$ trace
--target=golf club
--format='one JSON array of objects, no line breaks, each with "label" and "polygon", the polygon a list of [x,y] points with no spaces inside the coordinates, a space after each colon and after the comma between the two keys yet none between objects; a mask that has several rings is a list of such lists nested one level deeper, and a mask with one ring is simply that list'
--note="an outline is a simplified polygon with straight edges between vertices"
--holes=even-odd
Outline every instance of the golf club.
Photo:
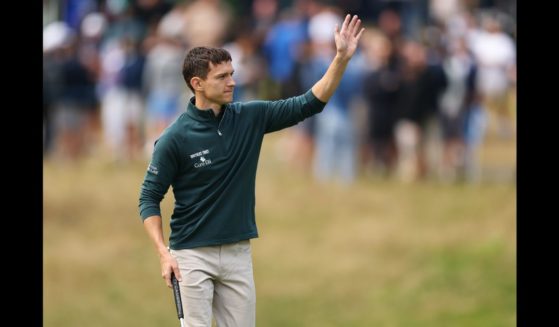
[{"label": "golf club", "polygon": [[171,280],[173,288],[174,298],[176,306],[177,314],[180,321],[181,327],[185,327],[184,322],[184,317],[182,304],[179,285],[178,281],[176,278],[174,273],[172,271],[171,276]]}]

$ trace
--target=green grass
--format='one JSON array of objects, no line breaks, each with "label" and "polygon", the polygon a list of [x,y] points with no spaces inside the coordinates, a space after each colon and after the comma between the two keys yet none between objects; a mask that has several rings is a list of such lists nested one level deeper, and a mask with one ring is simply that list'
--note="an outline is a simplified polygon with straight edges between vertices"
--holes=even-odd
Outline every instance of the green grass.
[{"label": "green grass", "polygon": [[[352,187],[346,188],[333,184],[322,185],[277,159],[275,146],[282,133],[268,136],[264,142],[257,179],[256,211],[260,237],[252,242],[257,295],[257,326],[516,326],[516,190],[514,182],[486,182],[474,185],[430,182],[407,184],[367,177],[362,178]],[[44,162],[44,327],[78,326],[82,327],[115,326],[121,327],[178,326],[171,290],[165,287],[160,277],[158,258],[138,217],[137,200],[147,161],[123,166],[112,165],[90,159],[71,166]],[[491,167],[514,167],[514,147],[493,142],[485,148],[484,157],[494,161],[485,163]],[[162,204],[166,222],[172,210],[172,194],[168,193]]]}]

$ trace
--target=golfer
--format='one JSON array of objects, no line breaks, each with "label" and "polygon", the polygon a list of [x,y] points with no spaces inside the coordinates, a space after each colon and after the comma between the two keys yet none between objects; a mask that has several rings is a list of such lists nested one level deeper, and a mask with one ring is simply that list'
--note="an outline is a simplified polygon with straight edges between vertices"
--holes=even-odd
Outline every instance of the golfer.
[{"label": "golfer", "polygon": [[[321,111],[336,89],[364,31],[357,16],[347,15],[341,27],[336,25],[334,31],[336,54],[324,75],[312,88],[302,95],[278,101],[252,101],[244,103],[232,102],[235,84],[230,54],[225,49],[201,47],[194,48],[187,53],[184,61],[182,73],[187,85],[194,93],[185,110],[162,134],[157,141],[140,191],[139,210],[145,228],[159,255],[162,277],[171,288],[171,272],[179,279],[186,326],[211,326],[213,316],[220,327],[247,327],[255,325],[255,294],[250,239],[258,237],[255,219],[255,179],[259,155],[264,135],[293,125]],[[175,206],[170,221],[169,250],[164,240],[160,210],[160,203],[171,184],[174,192]]]}]

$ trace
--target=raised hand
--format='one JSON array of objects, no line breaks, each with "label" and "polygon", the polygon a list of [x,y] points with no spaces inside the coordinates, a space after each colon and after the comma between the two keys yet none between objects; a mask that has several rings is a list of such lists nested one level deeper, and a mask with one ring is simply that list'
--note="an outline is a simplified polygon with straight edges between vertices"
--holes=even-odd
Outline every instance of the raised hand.
[{"label": "raised hand", "polygon": [[358,42],[363,33],[364,28],[360,29],[361,21],[356,14],[352,19],[350,14],[346,15],[346,16],[341,28],[340,30],[338,26],[340,25],[336,24],[335,31],[335,42],[338,56],[342,57],[341,58],[349,60],[354,54],[358,44]]}]

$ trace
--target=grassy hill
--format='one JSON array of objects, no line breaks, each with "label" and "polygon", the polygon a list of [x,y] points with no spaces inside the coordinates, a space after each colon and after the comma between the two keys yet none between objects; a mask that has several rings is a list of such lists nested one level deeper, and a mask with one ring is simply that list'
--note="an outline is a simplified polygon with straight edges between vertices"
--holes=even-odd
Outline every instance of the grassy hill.
[{"label": "grassy hill", "polygon": [[[256,211],[260,237],[252,241],[257,297],[257,326],[516,326],[516,187],[512,180],[488,181],[473,185],[430,182],[406,184],[391,180],[363,177],[352,187],[317,183],[310,177],[280,161],[275,147],[282,133],[266,136],[257,175]],[[138,216],[137,199],[147,163],[143,161],[125,165],[115,165],[89,159],[73,165],[63,165],[44,161],[44,299],[44,326],[117,327],[178,326],[171,290],[165,287],[160,275],[158,258]],[[514,171],[515,145],[488,142],[483,151],[484,164],[488,171]],[[172,193],[168,193],[162,204],[166,224],[172,209]]]}]

